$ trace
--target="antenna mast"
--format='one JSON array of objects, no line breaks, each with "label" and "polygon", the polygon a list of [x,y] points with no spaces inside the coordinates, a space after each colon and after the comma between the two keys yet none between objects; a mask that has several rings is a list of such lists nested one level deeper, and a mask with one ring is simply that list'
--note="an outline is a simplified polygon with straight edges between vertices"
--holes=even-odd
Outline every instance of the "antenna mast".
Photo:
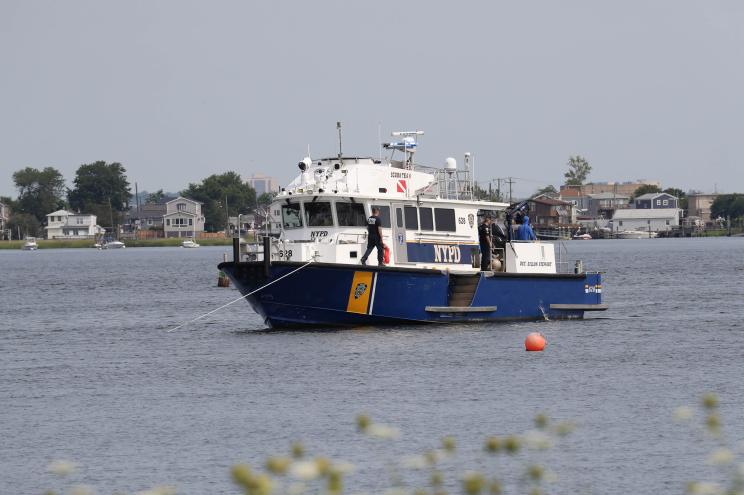
[{"label": "antenna mast", "polygon": [[340,162],[342,159],[342,132],[341,130],[342,126],[340,121],[337,121],[338,139],[339,145],[339,149],[338,158]]}]

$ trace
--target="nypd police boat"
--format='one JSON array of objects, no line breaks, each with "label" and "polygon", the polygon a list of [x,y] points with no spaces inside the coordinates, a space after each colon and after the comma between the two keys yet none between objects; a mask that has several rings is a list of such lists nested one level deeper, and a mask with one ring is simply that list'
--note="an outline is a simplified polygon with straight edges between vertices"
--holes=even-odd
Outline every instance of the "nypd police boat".
[{"label": "nypd police boat", "polygon": [[[233,239],[233,260],[218,265],[268,326],[344,326],[419,323],[561,319],[581,319],[586,311],[603,311],[601,273],[584,271],[581,262],[567,263],[563,247],[546,242],[517,242],[508,237],[496,250],[491,271],[481,271],[477,228],[483,214],[507,218],[507,235],[512,231],[511,219],[523,212],[526,203],[514,207],[506,203],[475,201],[472,157],[466,153],[462,168],[450,157],[442,168],[423,166],[413,161],[421,131],[392,133],[399,141],[383,144],[391,155],[379,158],[342,156],[316,159],[305,157],[299,164],[300,174],[278,194],[267,212],[267,230],[252,243]],[[360,262],[367,245],[367,220],[374,206],[380,211],[384,244],[389,248],[389,263],[378,267],[374,251],[365,266]]]}]

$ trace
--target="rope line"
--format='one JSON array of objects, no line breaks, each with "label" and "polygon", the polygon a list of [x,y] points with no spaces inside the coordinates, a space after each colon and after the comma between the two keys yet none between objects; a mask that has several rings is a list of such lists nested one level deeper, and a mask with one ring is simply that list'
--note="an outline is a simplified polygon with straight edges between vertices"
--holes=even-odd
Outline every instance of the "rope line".
[{"label": "rope line", "polygon": [[290,272],[276,279],[253,291],[223,305],[215,309],[181,324],[166,331],[169,333],[179,329],[185,326],[208,316],[247,297],[254,294],[279,281],[297,272],[306,267],[314,261],[310,259],[310,261]]}]

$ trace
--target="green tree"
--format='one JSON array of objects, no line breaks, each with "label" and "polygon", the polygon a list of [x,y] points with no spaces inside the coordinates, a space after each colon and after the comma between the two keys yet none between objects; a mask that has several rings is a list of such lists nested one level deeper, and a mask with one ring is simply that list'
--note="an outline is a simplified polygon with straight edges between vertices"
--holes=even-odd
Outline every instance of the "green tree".
[{"label": "green tree", "polygon": [[159,203],[165,196],[163,189],[159,189],[158,191],[151,193],[148,194],[146,198],[146,203]]},{"label": "green tree", "polygon": [[107,227],[112,227],[112,223],[120,224],[122,213],[128,209],[128,205],[131,194],[131,188],[126,176],[126,170],[118,161],[108,164],[104,161],[97,161],[90,164],[83,164],[78,168],[74,182],[74,188],[67,194],[71,209],[98,216],[98,224]]},{"label": "green tree", "polygon": [[15,172],[12,177],[19,194],[14,206],[17,213],[27,213],[34,216],[39,223],[44,222],[47,214],[65,207],[65,196],[66,188],[64,178],[58,170],[52,167],[47,167],[42,170],[30,167]]},{"label": "green tree", "polygon": [[658,193],[662,192],[658,186],[650,184],[643,184],[636,189],[632,194],[630,198],[631,202],[636,198],[642,195],[650,193]]},{"label": "green tree", "polygon": [[570,156],[568,162],[567,161],[568,170],[564,175],[566,185],[574,185],[579,186],[583,185],[592,169],[592,168],[588,161],[583,157],[579,155],[574,156]]},{"label": "green tree", "polygon": [[209,231],[217,231],[224,230],[228,216],[235,216],[248,213],[254,210],[256,206],[256,193],[252,187],[242,181],[236,172],[231,171],[221,174],[215,174],[203,179],[200,184],[192,183],[180,193],[184,196],[203,203],[203,210],[205,218],[205,229]]},{"label": "green tree", "polygon": [[22,239],[28,236],[35,237],[43,237],[43,231],[41,223],[33,214],[27,213],[19,212],[11,215],[6,227],[11,231],[11,238]]},{"label": "green tree", "polygon": [[685,192],[678,188],[670,188],[664,189],[662,192],[669,194],[678,198],[678,208],[682,209],[687,210],[688,203],[687,196]]},{"label": "green tree", "polygon": [[723,194],[718,196],[711,205],[711,218],[723,218],[736,219],[744,216],[744,195],[736,193],[732,194]]},{"label": "green tree", "polygon": [[108,164],[104,161],[97,161],[93,163],[81,165],[76,172],[76,176],[74,180],[74,188],[68,193],[68,198],[71,208],[83,211],[88,209],[93,205],[110,204],[113,210],[121,212],[126,211],[131,195],[131,188],[126,176],[126,170],[118,161]]},{"label": "green tree", "polygon": [[260,206],[266,206],[270,205],[273,201],[277,194],[273,192],[265,192],[260,195],[257,199],[257,205]]},{"label": "green tree", "polygon": [[544,187],[539,189],[534,193],[532,197],[535,197],[544,194],[552,195],[556,195],[558,194],[558,190],[552,185],[548,185]]}]

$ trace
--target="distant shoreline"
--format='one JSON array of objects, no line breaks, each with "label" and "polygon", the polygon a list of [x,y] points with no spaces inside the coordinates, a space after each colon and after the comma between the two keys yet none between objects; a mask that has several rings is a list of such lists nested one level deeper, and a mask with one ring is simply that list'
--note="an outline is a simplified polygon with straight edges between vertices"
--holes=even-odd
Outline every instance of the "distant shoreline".
[{"label": "distant shoreline", "polygon": [[[37,239],[38,249],[54,249],[83,248],[94,249],[95,240],[91,239],[71,240],[49,240]],[[166,239],[123,240],[127,248],[146,247],[179,247],[184,238],[170,238]],[[201,246],[230,246],[233,240],[229,238],[218,238],[216,239],[196,239]],[[23,240],[17,241],[0,241],[0,249],[20,250],[26,241]]]}]

